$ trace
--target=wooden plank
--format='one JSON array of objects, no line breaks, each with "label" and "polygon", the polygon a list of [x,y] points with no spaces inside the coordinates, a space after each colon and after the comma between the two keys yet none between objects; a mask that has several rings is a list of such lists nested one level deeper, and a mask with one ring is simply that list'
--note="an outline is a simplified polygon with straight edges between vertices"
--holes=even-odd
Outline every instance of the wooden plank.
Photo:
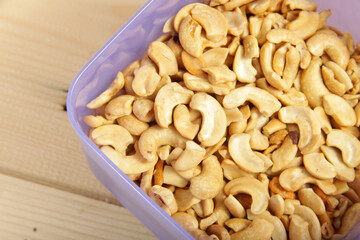
[{"label": "wooden plank", "polygon": [[116,199],[112,196],[108,190],[100,184],[90,171],[88,167],[78,139],[68,120],[67,114],[64,109],[68,87],[82,67],[110,38],[147,0],[132,1],[128,0],[52,0],[51,4],[46,0],[28,0],[26,1],[2,1],[0,11],[0,172],[9,175],[101,200],[117,203]]},{"label": "wooden plank", "polygon": [[106,240],[115,239],[156,239],[149,230],[144,227],[129,211],[122,207],[63,191],[0,174],[0,239],[4,240],[23,239],[35,239],[39,240],[58,239],[82,239],[95,240],[102,239]]}]

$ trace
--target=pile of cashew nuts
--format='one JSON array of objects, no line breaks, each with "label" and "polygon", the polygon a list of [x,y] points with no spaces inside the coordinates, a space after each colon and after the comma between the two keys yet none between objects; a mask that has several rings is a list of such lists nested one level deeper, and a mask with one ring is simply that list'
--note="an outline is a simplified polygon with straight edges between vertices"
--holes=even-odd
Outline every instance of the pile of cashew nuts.
[{"label": "pile of cashew nuts", "polygon": [[113,162],[166,212],[197,239],[342,239],[360,219],[360,80],[360,42],[356,45],[348,32],[343,33],[325,23],[331,11],[316,12],[317,5],[310,0],[208,0],[203,3],[196,3],[185,6],[164,25],[162,36],[150,44],[142,58],[133,62],[118,74],[110,86],[86,106],[95,112],[83,119],[90,126],[89,137],[104,153]]}]

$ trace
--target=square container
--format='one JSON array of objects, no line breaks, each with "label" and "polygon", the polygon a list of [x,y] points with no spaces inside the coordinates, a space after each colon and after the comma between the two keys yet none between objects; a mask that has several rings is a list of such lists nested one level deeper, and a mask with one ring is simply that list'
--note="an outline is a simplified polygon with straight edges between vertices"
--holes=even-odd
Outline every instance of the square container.
[{"label": "square container", "polygon": [[[84,106],[108,87],[119,71],[123,70],[129,63],[141,57],[147,49],[149,44],[162,34],[162,27],[166,20],[173,15],[185,5],[195,2],[201,2],[194,0],[150,0],[125,24],[85,66],[76,77],[70,87],[67,98],[67,107],[69,119],[79,138],[90,168],[99,181],[108,188],[115,197],[160,239],[193,239],[191,235],[178,224],[155,203],[114,164],[98,148],[87,136],[89,127],[83,122],[83,116],[91,114],[93,111]],[[328,21],[328,25],[336,27],[343,31],[348,31],[353,35],[355,42],[360,41],[360,32],[357,24],[360,20],[360,1],[356,0],[341,1],[337,0],[318,0],[318,11],[331,8],[333,13]],[[358,234],[360,226],[355,226],[350,239],[354,239]]]}]

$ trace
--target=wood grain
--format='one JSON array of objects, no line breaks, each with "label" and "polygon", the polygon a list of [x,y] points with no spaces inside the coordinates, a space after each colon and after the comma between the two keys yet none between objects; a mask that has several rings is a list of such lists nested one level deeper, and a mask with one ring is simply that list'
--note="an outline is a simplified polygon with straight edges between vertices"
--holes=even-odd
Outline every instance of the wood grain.
[{"label": "wood grain", "polygon": [[143,227],[141,223],[126,210],[122,207],[63,191],[0,174],[0,239],[5,240],[23,239],[46,240],[50,239],[55,240],[71,239],[104,240],[127,239],[156,239],[149,230]]},{"label": "wood grain", "polygon": [[46,0],[35,0],[19,1],[1,0],[0,5],[0,173],[31,181],[96,199],[118,204],[115,198],[98,182],[89,169],[77,137],[68,120],[67,114],[64,110],[68,86],[82,67],[110,38],[146,1],[114,0],[54,0],[50,2]]}]

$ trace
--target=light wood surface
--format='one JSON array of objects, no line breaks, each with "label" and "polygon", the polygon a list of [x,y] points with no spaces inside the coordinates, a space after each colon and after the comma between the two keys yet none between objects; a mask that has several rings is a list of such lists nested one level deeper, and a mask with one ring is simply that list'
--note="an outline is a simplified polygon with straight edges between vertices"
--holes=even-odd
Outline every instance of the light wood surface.
[{"label": "light wood surface", "polygon": [[25,0],[27,1],[0,0],[0,218],[0,239],[124,239],[122,234],[129,231],[128,239],[150,239],[152,235],[127,210],[123,208],[109,192],[93,175],[89,169],[77,137],[68,120],[65,107],[67,90],[75,76],[86,63],[135,12],[144,4],[147,0]]},{"label": "light wood surface", "polygon": [[142,224],[125,209],[121,207],[67,192],[0,174],[0,239],[4,240],[23,239],[51,240],[76,239],[99,240],[126,239],[156,239]]}]

